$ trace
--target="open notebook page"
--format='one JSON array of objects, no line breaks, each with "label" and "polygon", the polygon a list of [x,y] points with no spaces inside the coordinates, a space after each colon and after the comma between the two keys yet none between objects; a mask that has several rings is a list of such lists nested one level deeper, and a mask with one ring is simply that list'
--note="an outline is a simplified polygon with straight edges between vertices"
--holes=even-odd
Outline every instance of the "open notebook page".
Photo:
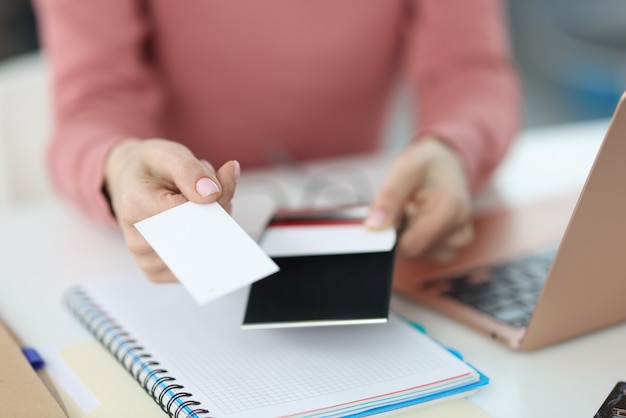
[{"label": "open notebook page", "polygon": [[307,412],[314,416],[327,414],[319,409],[335,407],[334,411],[340,414],[344,404],[355,411],[368,409],[385,401],[393,393],[399,401],[404,396],[465,384],[478,379],[476,372],[439,345],[400,319],[393,317],[388,324],[359,326],[260,330],[242,331],[240,327],[246,301],[246,289],[242,289],[206,305],[199,306],[179,284],[150,284],[139,272],[130,272],[127,277],[106,278],[80,286],[98,306],[127,331],[130,336],[180,384],[215,417],[234,417],[284,416]]}]

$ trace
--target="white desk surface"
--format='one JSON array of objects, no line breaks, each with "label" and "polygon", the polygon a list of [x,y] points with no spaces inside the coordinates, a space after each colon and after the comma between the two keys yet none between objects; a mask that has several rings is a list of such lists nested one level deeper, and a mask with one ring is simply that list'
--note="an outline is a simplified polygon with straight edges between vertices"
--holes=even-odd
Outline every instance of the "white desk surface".
[{"label": "white desk surface", "polygon": [[[0,317],[28,344],[37,347],[63,346],[90,338],[86,331],[61,306],[61,294],[68,285],[87,280],[93,273],[114,272],[134,265],[119,233],[93,225],[56,200],[30,205],[22,205],[0,211],[0,256],[2,271],[0,282]],[[491,384],[470,399],[491,416],[499,418],[524,418],[573,416],[592,417],[615,383],[626,378],[624,347],[626,340],[626,323],[532,353],[513,352],[478,333],[416,304],[395,297],[393,308],[424,324],[431,335],[447,345],[460,349],[467,359],[491,378]],[[477,209],[504,203],[519,203],[581,188],[608,124],[607,120],[597,121],[528,131],[522,134],[493,180],[492,186],[477,199]],[[375,159],[365,163],[375,184],[384,171],[384,165]],[[239,193],[245,203],[245,194],[258,189],[259,180],[249,180],[244,173]],[[294,176],[290,172],[289,181],[293,182]],[[355,160],[349,164],[364,164]]]}]

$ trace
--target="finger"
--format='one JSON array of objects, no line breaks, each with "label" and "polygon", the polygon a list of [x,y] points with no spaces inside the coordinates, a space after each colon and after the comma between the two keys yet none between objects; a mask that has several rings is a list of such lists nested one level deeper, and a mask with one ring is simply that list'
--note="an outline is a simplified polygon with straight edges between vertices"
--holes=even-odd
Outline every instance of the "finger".
[{"label": "finger", "polygon": [[179,193],[173,191],[159,179],[153,178],[147,179],[137,183],[142,187],[135,188],[119,196],[114,202],[118,223],[121,228],[128,247],[135,252],[142,251],[142,247],[149,247],[134,225],[148,217],[157,214],[186,202],[188,200]]},{"label": "finger", "polygon": [[415,248],[410,244],[403,243],[400,250],[403,255],[410,257],[420,257],[443,263],[449,263],[455,259],[459,250],[468,245],[474,240],[474,229],[472,223],[468,221],[451,230],[446,237],[436,242],[429,248],[425,250],[420,254],[415,252]]},{"label": "finger", "polygon": [[152,247],[148,243],[134,226],[135,225],[130,225],[132,226],[123,228],[124,236],[126,242],[126,246],[135,257],[138,257],[153,253],[154,251]]},{"label": "finger", "polygon": [[221,186],[210,164],[206,164],[197,159],[189,149],[182,145],[171,141],[153,140],[145,140],[155,142],[158,146],[150,147],[145,157],[147,164],[160,176],[173,182],[178,190],[189,200],[199,203],[208,203],[218,200],[221,194]]},{"label": "finger", "polygon": [[116,212],[118,215],[118,222],[128,224],[134,232],[134,224],[148,217],[162,212],[166,210],[182,204],[188,201],[172,184],[162,179],[153,178],[143,180],[140,184],[142,188],[137,190],[133,193],[129,192],[121,196],[120,200],[116,206]]},{"label": "finger", "polygon": [[367,218],[365,224],[368,228],[375,229],[379,229],[398,224],[401,217],[404,204],[422,181],[422,170],[421,166],[413,157],[413,153],[405,153],[399,157],[392,165],[386,178],[382,186],[374,200],[370,206],[370,210]]},{"label": "finger", "polygon": [[140,254],[133,254],[136,265],[141,269],[149,280],[155,282],[177,282],[178,280],[168,267],[154,251]]},{"label": "finger", "polygon": [[168,269],[156,274],[146,274],[146,276],[151,282],[158,283],[174,283],[178,282],[178,280],[169,269]]},{"label": "finger", "polygon": [[443,246],[454,249],[460,249],[470,244],[473,240],[475,235],[473,226],[471,222],[467,222],[462,225],[451,233],[445,240],[442,244]]},{"label": "finger", "polygon": [[469,223],[466,223],[450,233],[443,241],[430,249],[422,257],[439,263],[447,264],[452,262],[457,257],[459,250],[468,245],[473,240],[474,234],[473,226]]},{"label": "finger", "polygon": [[177,281],[177,280],[153,249],[133,225],[122,227],[125,236],[126,244],[132,255],[137,266],[144,271],[149,280],[157,282],[162,282]]},{"label": "finger", "polygon": [[[178,281],[177,279],[137,229],[132,222],[125,221],[120,223],[121,228],[124,235],[125,242],[133,257],[137,266],[141,269],[149,280],[155,282],[174,282]],[[185,200],[179,195],[172,195],[178,197],[182,200]]]},{"label": "finger", "polygon": [[150,281],[162,283],[165,282],[177,282],[178,280],[158,255],[152,249],[148,244],[148,249],[144,251],[132,253],[136,264],[144,273]]},{"label": "finger", "polygon": [[424,258],[438,263],[444,264],[448,264],[454,261],[458,253],[458,251],[454,249],[450,248],[440,248],[434,251],[430,251],[424,255]]},{"label": "finger", "polygon": [[424,206],[421,207],[417,215],[407,220],[407,225],[400,239],[400,247],[404,254],[414,257],[419,257],[442,241],[452,230],[456,230],[460,225],[464,223],[457,219],[457,212],[456,205],[447,198],[437,198],[433,197],[425,202]]},{"label": "finger", "polygon": [[230,211],[232,198],[234,197],[235,190],[237,181],[240,175],[240,166],[238,161],[234,160],[226,163],[218,170],[217,177],[222,187],[222,192],[218,202],[222,207],[228,211]]},{"label": "finger", "polygon": [[178,280],[175,276],[161,259],[152,249],[148,244],[146,248],[140,250],[140,252],[134,252],[133,257],[137,266],[143,271],[145,275],[150,281],[159,283],[170,282],[178,282]]}]

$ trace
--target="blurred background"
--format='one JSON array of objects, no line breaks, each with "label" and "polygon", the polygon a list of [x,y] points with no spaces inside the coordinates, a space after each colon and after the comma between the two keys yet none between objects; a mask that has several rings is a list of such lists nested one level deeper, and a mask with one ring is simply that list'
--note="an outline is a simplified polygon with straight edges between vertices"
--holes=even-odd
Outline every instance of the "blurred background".
[{"label": "blurred background", "polygon": [[[507,4],[514,56],[523,78],[526,95],[526,107],[525,126],[531,127],[592,118],[609,117],[622,91],[626,88],[626,6],[622,0],[510,0]],[[0,0],[0,67],[3,62],[38,50],[36,22],[30,0]]]},{"label": "blurred background", "polygon": [[[621,94],[626,88],[626,10],[623,0],[505,0],[510,30],[513,56],[522,78],[525,93],[524,128],[539,128],[562,123],[609,118]],[[30,0],[0,0],[0,207],[8,202],[18,202],[50,194],[45,168],[43,150],[51,127],[48,86],[44,71],[45,63],[39,51],[36,21]],[[392,109],[389,130],[385,135],[391,142],[409,137],[411,132],[407,106],[399,99]]]},{"label": "blurred background", "polygon": [[610,117],[621,94],[626,88],[626,8],[623,0],[508,0],[508,8],[514,55],[523,78],[527,100],[526,107],[526,127],[589,119]]},{"label": "blurred background", "polygon": [[[622,0],[510,0],[507,4],[514,56],[523,78],[526,93],[525,126],[530,127],[609,116],[622,91],[626,88],[626,8]],[[39,50],[36,27],[30,0],[0,0],[0,68],[5,61]]]},{"label": "blurred background", "polygon": [[0,62],[9,58],[33,51],[38,50],[38,44],[36,28],[36,24],[31,5],[30,0],[0,0]]}]

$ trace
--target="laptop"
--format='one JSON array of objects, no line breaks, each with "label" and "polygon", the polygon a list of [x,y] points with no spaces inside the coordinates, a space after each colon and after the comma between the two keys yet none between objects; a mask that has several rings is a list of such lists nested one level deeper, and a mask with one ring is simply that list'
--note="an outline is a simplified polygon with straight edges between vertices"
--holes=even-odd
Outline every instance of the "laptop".
[{"label": "laptop", "polygon": [[518,207],[501,209],[477,217],[475,221],[476,240],[462,251],[455,263],[444,266],[397,257],[394,273],[394,291],[462,322],[517,350],[531,351],[616,324],[626,320],[626,93],[618,104],[581,193],[577,195],[563,195]]}]

